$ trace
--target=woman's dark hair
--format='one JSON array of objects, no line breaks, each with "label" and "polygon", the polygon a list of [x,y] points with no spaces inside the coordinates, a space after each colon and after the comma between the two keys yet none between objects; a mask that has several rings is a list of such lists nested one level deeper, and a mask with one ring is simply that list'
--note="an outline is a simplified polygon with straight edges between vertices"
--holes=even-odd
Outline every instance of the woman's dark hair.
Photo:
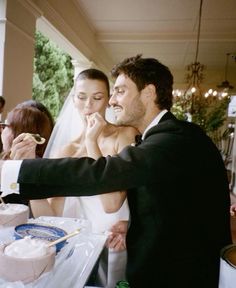
[{"label": "woman's dark hair", "polygon": [[[50,117],[44,112],[35,107],[24,105],[26,106],[17,105],[13,110],[9,112],[7,118],[8,124],[13,134],[13,139],[17,137],[20,133],[27,133],[38,134],[46,139],[45,143],[41,145],[36,145],[36,153],[37,157],[42,157],[47,145],[50,136],[53,128],[52,122]],[[10,151],[4,151],[3,156],[2,154],[2,159],[6,159],[9,157]]]},{"label": "woman's dark hair", "polygon": [[54,126],[54,120],[51,113],[50,112],[45,105],[40,102],[35,100],[30,99],[28,100],[27,100],[18,104],[15,108],[30,107],[34,107],[41,111],[41,112],[45,113],[48,118],[50,122],[52,127]]},{"label": "woman's dark hair", "polygon": [[170,110],[172,104],[173,98],[172,94],[173,84],[173,77],[168,67],[167,67],[160,63],[157,59],[151,58],[142,58],[141,54],[134,57],[127,58],[113,67],[111,71],[112,77],[117,78],[121,74],[127,75],[136,85],[139,91],[145,88],[147,85],[152,84],[155,86],[157,95],[156,102],[157,106],[161,109],[165,109]]},{"label": "woman's dark hair", "polygon": [[76,78],[75,82],[76,84],[77,80],[91,79],[92,80],[99,80],[105,83],[107,89],[108,95],[109,97],[110,93],[110,87],[108,78],[102,71],[92,68],[84,70],[81,72],[80,72]]}]

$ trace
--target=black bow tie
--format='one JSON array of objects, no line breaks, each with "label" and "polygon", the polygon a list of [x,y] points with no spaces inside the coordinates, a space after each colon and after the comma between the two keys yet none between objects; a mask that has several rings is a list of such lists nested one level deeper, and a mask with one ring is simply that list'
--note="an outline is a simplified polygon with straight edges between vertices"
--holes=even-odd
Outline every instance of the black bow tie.
[{"label": "black bow tie", "polygon": [[135,138],[135,146],[137,146],[141,144],[142,142],[142,135],[136,135]]}]

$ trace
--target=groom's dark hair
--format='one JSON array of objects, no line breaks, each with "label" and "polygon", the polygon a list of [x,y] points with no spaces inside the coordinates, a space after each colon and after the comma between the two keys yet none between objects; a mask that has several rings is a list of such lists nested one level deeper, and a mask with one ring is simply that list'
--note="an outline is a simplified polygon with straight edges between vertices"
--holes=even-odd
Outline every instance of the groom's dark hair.
[{"label": "groom's dark hair", "polygon": [[80,72],[76,78],[75,82],[75,84],[77,80],[89,79],[94,80],[99,80],[105,83],[108,93],[109,96],[110,94],[110,87],[108,77],[100,70],[92,68],[84,70],[81,72]]},{"label": "groom's dark hair", "polygon": [[111,72],[112,77],[117,78],[120,74],[124,74],[130,78],[136,85],[138,90],[140,91],[150,84],[154,85],[156,89],[157,96],[155,101],[157,106],[161,109],[165,109],[170,110],[172,105],[173,95],[172,96],[173,84],[173,77],[168,67],[164,65],[154,58],[142,58],[141,53],[136,56],[124,59],[123,61],[114,66]]}]

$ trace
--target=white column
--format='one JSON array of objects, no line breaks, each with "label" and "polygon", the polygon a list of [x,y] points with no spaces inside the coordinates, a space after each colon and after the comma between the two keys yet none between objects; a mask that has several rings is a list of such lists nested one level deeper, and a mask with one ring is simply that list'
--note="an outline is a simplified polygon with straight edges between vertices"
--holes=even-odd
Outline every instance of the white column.
[{"label": "white column", "polygon": [[71,61],[74,67],[74,80],[75,80],[80,72],[87,69],[91,68],[95,68],[95,66],[93,62],[92,61],[80,60],[73,59],[72,61]]},{"label": "white column", "polygon": [[0,3],[0,59],[0,88],[1,94],[6,100],[5,114],[10,110],[18,103],[28,99],[32,98],[33,61],[34,55],[34,48],[36,20],[41,14],[37,9],[32,2],[25,0],[1,0]]}]

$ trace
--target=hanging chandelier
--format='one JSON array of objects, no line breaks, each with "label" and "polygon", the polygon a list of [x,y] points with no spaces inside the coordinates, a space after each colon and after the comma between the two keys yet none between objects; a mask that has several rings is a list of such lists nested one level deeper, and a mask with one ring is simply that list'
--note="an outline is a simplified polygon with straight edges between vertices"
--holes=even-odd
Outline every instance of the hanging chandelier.
[{"label": "hanging chandelier", "polygon": [[203,92],[201,85],[202,81],[204,78],[203,72],[206,68],[205,65],[201,64],[198,59],[201,27],[202,15],[203,0],[200,0],[199,10],[197,22],[197,29],[196,48],[195,57],[193,62],[187,66],[187,73],[186,78],[187,82],[187,86],[185,90],[173,90],[174,100],[174,109],[176,113],[180,115],[184,119],[196,123],[206,130],[208,130],[209,117],[211,117],[211,113],[214,114],[214,109],[210,107],[219,107],[219,110],[223,111],[228,104],[229,100],[224,98],[224,101],[222,96],[227,96],[228,94],[219,93],[216,89],[210,89],[206,92]]},{"label": "hanging chandelier", "polygon": [[212,96],[215,97],[218,93],[216,90],[210,89],[205,93],[203,93],[200,84],[204,78],[203,73],[206,67],[198,61],[199,47],[201,27],[202,13],[203,0],[200,0],[200,4],[198,18],[197,36],[196,43],[196,50],[194,62],[188,65],[187,68],[188,73],[186,79],[188,84],[186,89],[183,94],[183,98],[186,103],[186,107],[185,108],[187,112],[189,120],[192,121],[192,115],[198,113],[200,114],[205,105],[209,105],[212,100]]},{"label": "hanging chandelier", "polygon": [[177,90],[173,91],[175,98],[183,110],[188,121],[192,121],[192,115],[196,114],[200,107],[199,106],[201,101],[204,97],[200,85],[203,79],[203,71],[206,67],[198,61],[199,46],[201,26],[202,10],[203,0],[200,0],[200,4],[198,16],[197,28],[196,51],[194,60],[191,64],[187,65],[187,73],[186,77],[187,83],[187,88],[183,91]]},{"label": "hanging chandelier", "polygon": [[[185,90],[174,90],[173,95],[174,97],[172,111],[178,119],[186,120],[197,124],[212,138],[215,143],[219,143],[222,135],[219,132],[226,118],[226,113],[230,99],[229,95],[221,93],[214,89],[210,89],[206,92],[202,91],[201,84],[204,77],[203,72],[206,67],[199,62],[198,58],[201,26],[202,14],[203,0],[200,0],[200,5],[199,9],[197,27],[196,50],[194,61],[187,66],[187,86]],[[223,85],[226,86],[227,82],[227,74]]]},{"label": "hanging chandelier", "polygon": [[194,62],[188,65],[187,68],[188,73],[186,78],[187,78],[188,85],[187,88],[184,93],[184,96],[189,93],[195,94],[193,93],[199,93],[202,97],[202,92],[200,86],[201,81],[202,83],[203,77],[203,73],[202,73],[205,68],[205,66],[199,62],[198,61],[199,44],[200,36],[201,24],[202,12],[202,8],[203,0],[200,0],[200,5],[198,19],[197,42],[196,40],[196,51],[195,58]]}]

